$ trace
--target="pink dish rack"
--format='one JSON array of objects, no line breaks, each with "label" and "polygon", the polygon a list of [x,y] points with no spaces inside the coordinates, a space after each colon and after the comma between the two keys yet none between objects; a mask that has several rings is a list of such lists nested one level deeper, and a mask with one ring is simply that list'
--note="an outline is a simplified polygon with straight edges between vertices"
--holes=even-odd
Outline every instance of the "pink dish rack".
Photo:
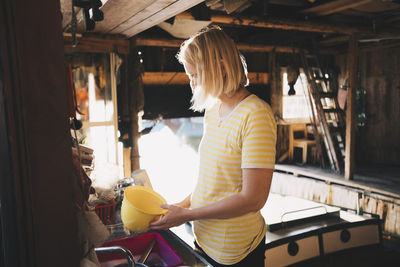
[{"label": "pink dish rack", "polygon": [[[172,267],[177,266],[182,264],[182,260],[176,253],[158,233],[148,233],[136,236],[120,238],[105,242],[101,247],[121,246],[129,250],[133,255],[136,262],[145,251],[147,247],[154,238],[157,241],[152,249],[150,254],[144,264],[149,266],[166,267]],[[112,254],[107,254],[97,255],[102,267],[109,267],[119,265],[127,262],[126,258],[123,255],[116,253]]]}]

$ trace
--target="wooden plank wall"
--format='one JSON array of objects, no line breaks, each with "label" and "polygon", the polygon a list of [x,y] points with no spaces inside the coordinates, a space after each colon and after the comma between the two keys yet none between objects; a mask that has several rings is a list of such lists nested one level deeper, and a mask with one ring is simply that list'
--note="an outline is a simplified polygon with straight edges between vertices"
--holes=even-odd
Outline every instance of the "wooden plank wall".
[{"label": "wooden plank wall", "polygon": [[[6,178],[9,183],[8,191],[1,190],[1,249],[0,266],[20,266],[63,267],[78,266],[84,250],[82,245],[83,239],[78,230],[78,210],[75,206],[78,202],[80,191],[78,179],[73,175],[68,99],[68,94],[61,27],[60,2],[51,0],[37,1],[23,0],[19,1],[7,0],[0,3],[0,12],[1,82],[4,87],[0,92],[5,99],[6,105],[1,107],[5,114],[5,125],[6,137],[9,147],[1,146],[2,154],[1,164],[6,162],[3,157],[7,157],[10,161],[11,174],[1,172],[2,187]],[[13,202],[3,202],[7,198]],[[11,258],[16,254],[17,259]]]},{"label": "wooden plank wall", "polygon": [[[366,49],[361,49],[359,56],[359,69],[361,72],[361,85],[366,91],[366,113],[367,119],[365,127],[359,127],[356,131],[356,162],[363,164],[367,164],[371,163],[400,165],[400,70],[400,44],[396,47],[384,47],[376,46]],[[336,65],[345,66],[346,55],[345,54],[336,56]]]}]

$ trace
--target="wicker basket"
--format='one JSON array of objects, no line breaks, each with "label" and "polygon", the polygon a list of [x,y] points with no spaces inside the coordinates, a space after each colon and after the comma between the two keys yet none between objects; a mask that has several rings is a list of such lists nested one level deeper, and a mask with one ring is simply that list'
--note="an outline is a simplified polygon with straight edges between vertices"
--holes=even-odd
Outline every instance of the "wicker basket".
[{"label": "wicker basket", "polygon": [[98,216],[105,225],[108,225],[114,223],[115,219],[115,210],[117,203],[117,202],[113,200],[108,204],[95,207],[95,211]]}]

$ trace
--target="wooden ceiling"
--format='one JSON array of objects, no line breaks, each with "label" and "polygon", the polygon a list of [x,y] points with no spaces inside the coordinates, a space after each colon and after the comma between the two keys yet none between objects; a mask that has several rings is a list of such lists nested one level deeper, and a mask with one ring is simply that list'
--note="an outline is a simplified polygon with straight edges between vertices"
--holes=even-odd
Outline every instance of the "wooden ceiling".
[{"label": "wooden ceiling", "polygon": [[[94,32],[105,34],[116,34],[131,37],[168,19],[204,1],[205,0],[107,0],[102,0],[103,5],[100,9],[104,14],[104,20],[96,23]],[[70,30],[69,23],[70,25],[72,10],[72,0],[61,0],[61,7],[63,15],[63,27],[66,31]],[[82,0],[84,2],[90,0]]]},{"label": "wooden ceiling", "polygon": [[[261,34],[257,29],[268,29],[282,38],[293,38],[293,31],[299,32],[299,36],[308,33],[319,34],[321,41],[330,44],[346,41],[346,36],[357,33],[369,40],[400,39],[400,1],[396,0],[270,0],[266,1],[248,0],[114,0],[100,0],[103,5],[99,8],[104,14],[104,20],[96,22],[95,29],[91,32],[103,35],[117,35],[125,38],[138,37],[157,28],[156,34],[160,34],[160,28],[156,26],[168,23],[169,28],[180,23],[185,22],[187,26],[194,25],[196,21],[206,21],[226,27],[231,27],[233,31],[237,31],[243,40],[249,40],[252,33],[255,37]],[[72,0],[60,0],[63,17],[63,28],[65,33],[71,32]],[[77,33],[90,34],[84,27],[78,27]],[[289,32],[291,37],[283,35],[277,32]],[[78,24],[82,24],[84,20],[78,17]],[[171,30],[166,36],[175,36]],[[84,2],[89,0],[78,0]],[[79,8],[75,8],[77,13]]]}]

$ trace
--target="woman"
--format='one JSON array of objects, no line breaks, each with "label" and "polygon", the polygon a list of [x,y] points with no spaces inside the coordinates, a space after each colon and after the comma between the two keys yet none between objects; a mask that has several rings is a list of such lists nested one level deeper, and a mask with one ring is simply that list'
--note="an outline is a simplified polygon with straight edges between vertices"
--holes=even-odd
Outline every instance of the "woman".
[{"label": "woman", "polygon": [[197,246],[213,266],[264,266],[264,251],[266,227],[265,222],[259,211],[264,206],[269,194],[275,159],[276,125],[269,105],[246,89],[248,82],[246,65],[234,43],[219,27],[209,27],[184,42],[177,56],[178,60],[183,64],[186,72],[190,79],[190,84],[193,91],[192,109],[200,111],[205,109],[203,137],[199,147],[200,161],[198,181],[193,193],[180,203],[173,205],[162,205],[170,211],[159,220],[151,224],[151,229],[167,229],[192,220]]}]

